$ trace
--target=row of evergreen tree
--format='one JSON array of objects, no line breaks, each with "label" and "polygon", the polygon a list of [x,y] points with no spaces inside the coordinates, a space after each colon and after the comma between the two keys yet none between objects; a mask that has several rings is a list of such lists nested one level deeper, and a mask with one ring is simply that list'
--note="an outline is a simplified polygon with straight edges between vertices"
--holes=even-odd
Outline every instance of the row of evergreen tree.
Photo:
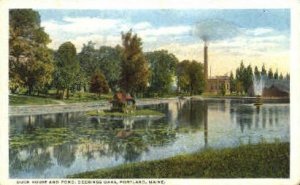
[{"label": "row of evergreen tree", "polygon": [[260,71],[257,66],[254,67],[254,71],[251,65],[247,65],[249,66],[245,67],[243,61],[241,61],[240,66],[236,69],[235,76],[234,76],[232,71],[230,74],[230,92],[233,93],[235,92],[239,94],[248,94],[252,92],[250,90],[253,85],[253,78],[267,80],[289,80],[290,76],[287,73],[284,77],[282,73],[279,74],[277,69],[274,74],[272,68],[270,68],[267,73],[267,71],[264,64],[262,67]]}]

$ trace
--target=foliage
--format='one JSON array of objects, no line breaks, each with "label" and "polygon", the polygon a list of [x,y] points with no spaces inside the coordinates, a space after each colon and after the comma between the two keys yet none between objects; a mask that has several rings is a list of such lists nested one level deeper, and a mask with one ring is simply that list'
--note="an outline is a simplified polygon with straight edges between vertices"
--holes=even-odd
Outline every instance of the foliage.
[{"label": "foliage", "polygon": [[267,74],[265,67],[265,65],[263,64],[261,72],[261,76],[266,76]]},{"label": "foliage", "polygon": [[202,64],[195,61],[193,61],[185,60],[179,63],[178,63],[176,72],[178,80],[177,85],[179,89],[178,91],[183,92],[189,92],[191,96],[192,95],[197,94],[201,94],[204,90],[205,85],[204,76],[204,69]]},{"label": "foliage", "polygon": [[277,143],[271,144],[261,143],[254,145],[243,145],[236,148],[218,149],[209,149],[205,151],[196,153],[177,156],[166,159],[136,163],[125,164],[114,168],[91,171],[73,175],[67,177],[74,178],[201,178],[275,178],[289,178],[289,143]]},{"label": "foliage", "polygon": [[98,55],[97,55],[100,61],[99,66],[105,77],[112,91],[115,92],[119,89],[118,84],[121,72],[121,50],[120,46],[117,45],[115,48],[107,46],[101,46],[98,52]]},{"label": "foliage", "polygon": [[[83,75],[85,80],[86,79],[90,79],[93,74],[95,73],[95,69],[100,68],[103,73],[112,91],[114,91],[114,92],[118,90],[118,81],[120,76],[121,68],[120,64],[121,62],[121,51],[120,46],[116,46],[115,48],[108,46],[101,46],[100,49],[95,49],[95,43],[91,41],[87,42],[89,43],[83,45],[83,47],[81,51],[78,55],[78,57]],[[88,84],[87,82],[84,86],[85,87],[85,89]]]},{"label": "foliage", "polygon": [[121,89],[133,95],[144,92],[147,86],[150,74],[149,67],[144,55],[142,51],[142,43],[141,38],[138,37],[137,34],[132,35],[132,30],[126,33],[122,33],[122,52],[121,59],[122,57],[121,66],[121,73],[119,82]]},{"label": "foliage", "polygon": [[256,79],[260,79],[261,76],[260,71],[259,71],[257,66],[255,66],[254,73],[254,74],[256,78]]},{"label": "foliage", "polygon": [[95,48],[95,43],[91,41],[87,42],[89,43],[83,45],[81,52],[78,54],[78,58],[80,65],[81,68],[87,78],[90,79],[90,77],[94,74],[95,70],[96,69],[100,66],[97,65],[97,51]]},{"label": "foliage", "polygon": [[277,79],[278,81],[279,77],[278,70],[277,68],[274,74],[274,79]]},{"label": "foliage", "polygon": [[77,55],[78,57],[79,62],[80,66],[80,70],[81,78],[80,78],[82,81],[81,86],[83,86],[84,90],[87,90],[87,87],[89,83],[89,81],[92,75],[94,74],[95,70],[96,69],[98,68],[97,63],[97,51],[95,48],[95,43],[94,43],[91,41],[87,42],[89,43],[83,45],[81,52]]},{"label": "foliage", "polygon": [[190,87],[190,93],[191,95],[196,94],[201,94],[204,90],[205,83],[204,78],[204,68],[202,64],[197,62],[193,60],[190,64],[188,73],[189,71]]},{"label": "foliage", "polygon": [[158,50],[160,51],[155,51],[146,53],[146,58],[150,65],[151,72],[150,83],[149,89],[150,93],[157,93],[160,95],[168,94],[171,90],[171,86],[174,80],[176,67],[178,60],[175,55],[172,54],[165,50]]},{"label": "foliage", "polygon": [[282,73],[280,73],[279,78],[279,80],[283,80],[284,78]]},{"label": "foliage", "polygon": [[237,82],[236,86],[237,86],[236,88],[238,92],[243,92],[247,93],[252,85],[253,83],[253,73],[252,68],[249,64],[245,69],[245,67],[242,60],[241,64],[240,62],[240,67],[236,69],[236,78]]},{"label": "foliage", "polygon": [[230,74],[230,92],[231,94],[236,91],[236,81],[232,72]]},{"label": "foliage", "polygon": [[109,87],[104,75],[102,74],[100,70],[96,70],[95,74],[92,77],[90,83],[90,92],[95,93],[99,94],[98,95],[99,97],[102,93],[107,94],[109,91]]},{"label": "foliage", "polygon": [[50,83],[52,79],[53,65],[53,60],[51,51],[47,48],[47,44],[51,42],[51,41],[48,35],[40,25],[40,18],[39,13],[30,9],[13,9],[15,10],[10,10],[9,25],[9,85],[12,92],[16,92],[18,88],[23,86],[27,88],[28,94],[32,94],[34,90],[35,91],[39,91],[46,85]]},{"label": "foliage", "polygon": [[177,84],[178,92],[189,92],[190,88],[189,83],[190,85],[189,73],[188,75],[189,61],[187,60],[185,60],[177,64],[176,70],[177,80]]},{"label": "foliage", "polygon": [[274,75],[272,69],[270,68],[268,72],[268,77],[269,79],[273,79],[274,77]]},{"label": "foliage", "polygon": [[75,85],[78,79],[78,77],[80,70],[79,62],[78,62],[76,54],[76,49],[74,45],[70,42],[66,42],[61,45],[55,55],[55,61],[56,67],[54,75],[54,84],[58,91],[61,91],[59,97],[59,98],[64,99],[65,91],[66,89],[67,91],[67,95],[66,93],[67,100],[69,97],[69,92]]},{"label": "foliage", "polygon": [[220,93],[222,96],[225,96],[226,92],[226,86],[224,82],[221,86]]},{"label": "foliage", "polygon": [[243,94],[244,90],[243,83],[241,81],[237,81],[236,84],[236,92],[241,95]]}]

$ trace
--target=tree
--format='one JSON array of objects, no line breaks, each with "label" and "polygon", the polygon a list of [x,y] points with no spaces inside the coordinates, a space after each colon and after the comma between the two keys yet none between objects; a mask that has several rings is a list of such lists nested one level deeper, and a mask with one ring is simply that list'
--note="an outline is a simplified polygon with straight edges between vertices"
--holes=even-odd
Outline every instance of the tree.
[{"label": "tree", "polygon": [[253,73],[251,65],[248,65],[245,71],[243,81],[243,85],[245,89],[246,92],[248,92],[250,88],[253,84]]},{"label": "tree", "polygon": [[230,92],[231,94],[236,91],[236,79],[235,81],[234,76],[232,72],[230,74]]},{"label": "tree", "polygon": [[176,70],[176,66],[178,62],[178,60],[175,55],[172,54],[165,50],[159,50],[161,51],[157,51],[146,53],[146,58],[150,65],[151,74],[149,91],[152,93],[157,93],[161,95],[165,94],[170,92],[172,83],[175,75]]},{"label": "tree", "polygon": [[274,79],[279,79],[278,69],[277,68],[274,74]]},{"label": "tree", "polygon": [[189,92],[189,91],[190,85],[189,87],[190,81],[190,77],[188,71],[189,66],[189,62],[188,60],[184,60],[184,61],[178,63],[176,68],[177,84],[177,91],[180,92]]},{"label": "tree", "polygon": [[58,91],[56,92],[58,93],[60,98],[64,98],[65,91],[67,91],[66,96],[67,100],[69,97],[69,91],[73,88],[76,83],[76,81],[80,71],[80,67],[76,54],[76,49],[74,45],[70,42],[66,42],[61,45],[56,53],[55,57],[56,63],[56,68],[54,76],[55,81],[55,85]]},{"label": "tree", "polygon": [[241,81],[237,81],[236,84],[236,90],[238,94],[243,94],[244,90],[243,83]]},{"label": "tree", "polygon": [[[240,67],[236,69],[236,78],[237,82],[241,83],[238,90],[240,91],[247,92],[250,88],[253,83],[253,73],[251,65],[248,65],[247,68],[245,68],[243,62],[241,62]],[[242,88],[244,89],[241,89]]]},{"label": "tree", "polygon": [[99,66],[105,77],[110,87],[114,92],[118,90],[119,89],[118,84],[121,72],[121,50],[120,46],[117,45],[115,48],[107,46],[104,46],[100,47],[99,52],[98,50],[97,56],[99,60]]},{"label": "tree", "polygon": [[51,42],[49,36],[40,25],[40,18],[39,13],[30,9],[16,9],[14,10],[10,10],[9,25],[9,85],[12,92],[16,92],[16,89],[23,86],[27,88],[27,92],[30,96],[36,89],[39,92],[45,86],[50,83],[52,79],[53,65],[53,57],[50,50],[47,48],[47,44]]},{"label": "tree", "polygon": [[91,77],[95,72],[95,68],[96,69],[99,67],[97,55],[97,51],[95,48],[95,43],[94,43],[91,41],[87,42],[89,43],[83,45],[81,52],[78,54],[78,58],[81,72],[80,71],[81,77],[82,83],[81,83],[84,88],[84,90],[87,90],[87,86]]},{"label": "tree", "polygon": [[285,77],[285,80],[290,80],[290,74],[288,72]]},{"label": "tree", "polygon": [[261,76],[266,76],[267,74],[265,67],[265,65],[263,64],[261,72]]},{"label": "tree", "polygon": [[90,81],[90,92],[95,93],[97,93],[99,97],[100,97],[102,93],[107,94],[109,91],[109,87],[104,75],[103,74],[100,70],[97,69],[95,73],[92,77]]},{"label": "tree", "polygon": [[280,73],[279,78],[281,80],[285,79],[284,78],[282,73]]},{"label": "tree", "polygon": [[120,86],[124,91],[128,92],[133,95],[144,92],[147,86],[149,78],[150,73],[148,64],[142,51],[142,42],[140,38],[135,34],[133,35],[131,30],[126,33],[122,33],[122,44],[121,69],[120,81],[119,82]]},{"label": "tree", "polygon": [[177,64],[178,87],[180,91],[187,92],[191,93],[190,94],[190,95],[197,94],[201,94],[204,90],[205,85],[204,74],[204,68],[202,64],[197,62],[198,61],[191,61],[185,60]]},{"label": "tree", "polygon": [[255,66],[254,73],[256,79],[260,79],[260,73],[257,66]]},{"label": "tree", "polygon": [[205,85],[204,74],[204,68],[202,64],[197,62],[198,61],[193,60],[190,64],[188,73],[189,71],[190,87],[190,94],[192,95],[197,94],[201,94],[204,90]]},{"label": "tree", "polygon": [[270,68],[268,72],[268,77],[269,79],[273,79],[274,77],[274,75],[272,69]]},{"label": "tree", "polygon": [[226,86],[224,82],[221,86],[220,93],[222,96],[225,96],[226,92]]}]

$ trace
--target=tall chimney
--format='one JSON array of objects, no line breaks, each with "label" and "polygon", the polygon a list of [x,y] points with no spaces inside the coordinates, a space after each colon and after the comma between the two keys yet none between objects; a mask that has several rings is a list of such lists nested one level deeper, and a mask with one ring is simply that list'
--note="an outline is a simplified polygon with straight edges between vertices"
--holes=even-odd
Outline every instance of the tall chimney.
[{"label": "tall chimney", "polygon": [[208,56],[207,52],[208,48],[205,42],[204,49],[204,78],[206,82],[208,78]]}]

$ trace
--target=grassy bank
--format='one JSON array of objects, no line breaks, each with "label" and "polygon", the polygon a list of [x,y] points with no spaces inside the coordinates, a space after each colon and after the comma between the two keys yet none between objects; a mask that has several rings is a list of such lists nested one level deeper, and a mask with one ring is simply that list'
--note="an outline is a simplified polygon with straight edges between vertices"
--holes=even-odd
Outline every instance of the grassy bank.
[{"label": "grassy bank", "polygon": [[136,163],[126,164],[114,168],[81,173],[69,177],[74,178],[289,178],[289,143],[278,143],[270,144],[262,143],[255,145],[246,145],[235,148],[216,150],[207,150],[202,152],[191,154],[182,155],[166,159],[160,160]]},{"label": "grassy bank", "polygon": [[147,109],[143,109],[139,110],[139,109],[129,113],[116,112],[104,111],[99,112],[96,110],[87,112],[86,114],[90,116],[102,116],[107,117],[105,116],[118,117],[126,117],[143,116],[164,116],[164,114],[160,112],[153,110]]},{"label": "grassy bank", "polygon": [[9,105],[38,105],[53,104],[57,104],[58,102],[51,98],[41,97],[30,96],[16,95],[10,95],[9,98]]},{"label": "grassy bank", "polygon": [[47,96],[32,96],[13,94],[15,95],[9,95],[9,104],[12,105],[42,105],[53,104],[64,103],[66,104],[71,103],[90,102],[95,101],[108,100],[112,99],[112,94],[102,95],[100,97],[92,93],[75,93],[75,94],[69,97],[69,99],[65,99],[61,100],[60,99],[56,99],[54,94],[51,94]]}]

